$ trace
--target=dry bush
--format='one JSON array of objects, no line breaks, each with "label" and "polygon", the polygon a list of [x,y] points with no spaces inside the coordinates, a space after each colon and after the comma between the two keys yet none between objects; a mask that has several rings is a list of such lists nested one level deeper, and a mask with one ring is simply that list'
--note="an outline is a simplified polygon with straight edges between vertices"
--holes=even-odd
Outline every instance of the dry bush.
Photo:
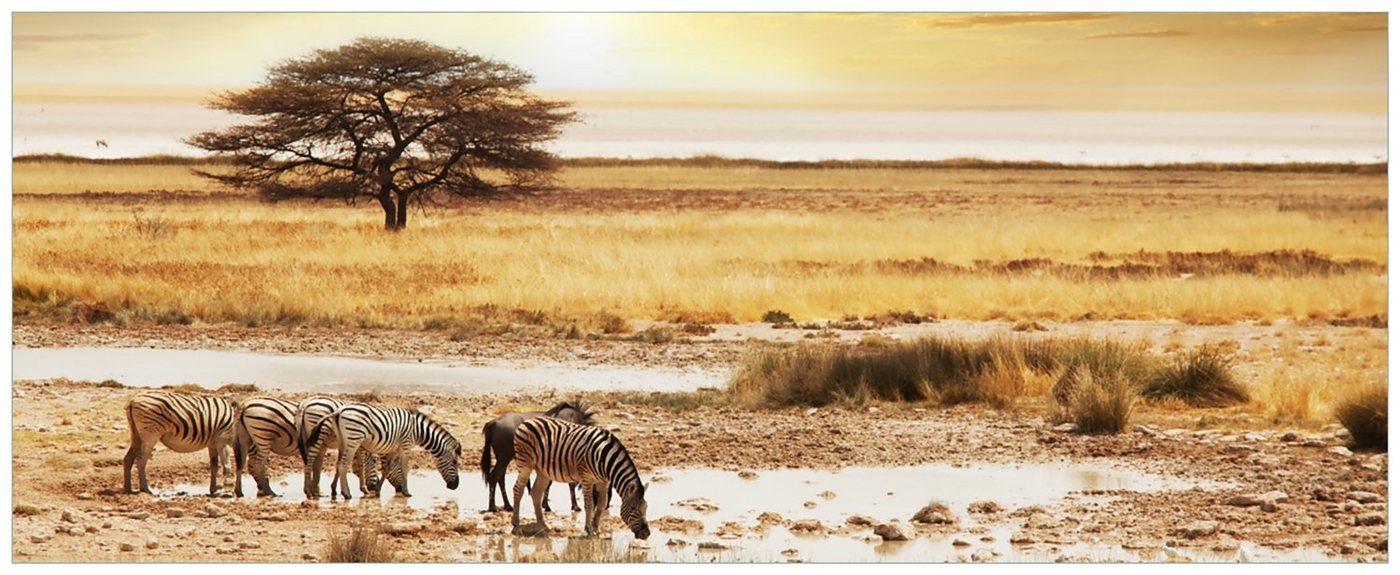
[{"label": "dry bush", "polygon": [[1248,391],[1231,373],[1232,355],[1225,346],[1208,344],[1199,347],[1173,362],[1159,369],[1145,380],[1142,391],[1143,396],[1151,400],[1176,398],[1194,407],[1223,407],[1247,403],[1250,399]]},{"label": "dry bush", "polygon": [[1371,385],[1347,398],[1336,407],[1335,416],[1351,434],[1355,446],[1364,449],[1377,449],[1381,451],[1387,451],[1387,415],[1388,389],[1385,383]]},{"label": "dry bush", "polygon": [[1070,391],[1066,400],[1054,418],[1057,422],[1074,422],[1079,433],[1098,434],[1116,434],[1126,429],[1138,400],[1138,390],[1122,372],[1114,372],[1095,374],[1087,367],[1082,365],[1072,369],[1080,372],[1075,378],[1079,383]]},{"label": "dry bush", "polygon": [[342,535],[336,531],[332,530],[321,558],[323,562],[332,563],[385,563],[397,561],[396,553],[391,543],[381,536],[379,528],[375,526],[357,525],[352,528],[348,536]]}]

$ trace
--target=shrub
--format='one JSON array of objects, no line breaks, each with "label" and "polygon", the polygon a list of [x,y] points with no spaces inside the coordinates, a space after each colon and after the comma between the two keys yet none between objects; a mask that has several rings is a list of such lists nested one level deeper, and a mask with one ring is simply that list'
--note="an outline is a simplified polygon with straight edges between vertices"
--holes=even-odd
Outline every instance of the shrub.
[{"label": "shrub", "polygon": [[662,344],[672,342],[675,338],[674,330],[668,327],[662,326],[650,326],[644,330],[635,334],[629,338],[635,341],[654,344]]},{"label": "shrub", "polygon": [[1156,371],[1146,379],[1142,391],[1143,396],[1152,400],[1176,398],[1193,407],[1222,407],[1249,402],[1249,395],[1244,386],[1235,380],[1230,370],[1231,356],[1225,348],[1219,345],[1204,345],[1190,352],[1184,357]]},{"label": "shrub", "polygon": [[1066,405],[1074,391],[1085,377],[1121,377],[1130,382],[1143,382],[1161,367],[1158,361],[1146,354],[1143,346],[1129,346],[1108,340],[1077,339],[1059,341],[1054,345],[1052,353],[1055,361],[1064,366],[1064,370],[1052,389],[1053,398],[1061,405]]},{"label": "shrub", "polygon": [[1012,327],[1012,331],[1018,332],[1039,331],[1048,331],[1048,328],[1038,322],[1031,320],[1018,320]]},{"label": "shrub", "polygon": [[1068,392],[1067,397],[1055,419],[1061,422],[1073,422],[1080,433],[1109,434],[1122,432],[1126,427],[1137,402],[1138,394],[1134,386],[1122,372],[1112,372],[1096,375],[1083,364],[1070,369],[1076,374],[1070,377],[1078,383]]},{"label": "shrub", "polygon": [[626,320],[619,316],[605,311],[601,311],[596,314],[595,319],[600,330],[605,334],[618,334],[625,333],[630,330]]},{"label": "shrub", "polygon": [[348,537],[342,536],[333,531],[330,535],[322,558],[324,562],[337,563],[381,563],[395,561],[395,554],[392,546],[380,539],[379,528],[362,525],[353,527]]},{"label": "shrub", "polygon": [[13,505],[13,515],[17,517],[21,517],[37,515],[41,513],[42,509],[34,505],[21,503]]},{"label": "shrub", "polygon": [[1350,433],[1355,447],[1369,449],[1387,450],[1387,411],[1388,391],[1386,383],[1371,384],[1340,403],[1335,412],[1335,416]]},{"label": "shrub", "polygon": [[782,324],[793,323],[794,319],[787,313],[781,310],[769,310],[763,314],[761,322],[773,324]]}]

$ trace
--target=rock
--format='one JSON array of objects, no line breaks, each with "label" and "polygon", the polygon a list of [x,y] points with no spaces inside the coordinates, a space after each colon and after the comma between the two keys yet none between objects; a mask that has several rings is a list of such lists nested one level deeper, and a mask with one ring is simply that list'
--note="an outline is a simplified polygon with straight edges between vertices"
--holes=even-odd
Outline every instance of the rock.
[{"label": "rock", "polygon": [[186,514],[186,510],[182,508],[176,507],[170,507],[165,510],[167,517],[172,518],[183,518]]},{"label": "rock", "polygon": [[1158,432],[1150,426],[1139,424],[1135,424],[1133,427],[1133,431],[1140,434],[1145,435],[1152,436],[1156,436]]},{"label": "rock", "polygon": [[1366,504],[1380,502],[1382,499],[1380,495],[1372,492],[1356,491],[1349,492],[1344,496],[1348,499],[1359,503]]},{"label": "rock", "polygon": [[671,538],[666,542],[666,546],[671,547],[683,547],[689,545],[689,542],[681,539]]},{"label": "rock", "polygon": [[1054,559],[1054,563],[1089,563],[1093,562],[1093,559],[1086,555],[1068,555],[1062,554]]},{"label": "rock", "polygon": [[94,495],[89,492],[81,492],[76,495],[76,499],[87,501],[85,500],[90,500],[94,499]]},{"label": "rock", "polygon": [[803,503],[803,507],[807,509],[813,509],[817,507],[817,503],[813,501],[807,501]]},{"label": "rock", "polygon": [[218,518],[228,514],[225,510],[218,506],[212,503],[209,503],[204,506],[203,511],[209,518]]},{"label": "rock", "polygon": [[757,518],[759,524],[768,525],[783,524],[784,520],[779,514],[771,512],[762,512]]},{"label": "rock", "polygon": [[735,539],[741,537],[745,531],[744,525],[736,522],[726,522],[718,528],[715,533],[723,539]]},{"label": "rock", "polygon": [[804,412],[804,416],[810,417],[818,413],[818,408],[812,407],[814,408],[809,408]]},{"label": "rock", "polygon": [[149,550],[153,550],[158,548],[160,544],[158,540],[154,539],[148,539],[145,544],[145,548]]},{"label": "rock", "polygon": [[998,554],[994,551],[990,549],[980,549],[973,552],[971,556],[971,561],[979,563],[990,562],[996,558]]},{"label": "rock", "polygon": [[318,558],[313,554],[309,553],[305,553],[300,556],[303,561],[314,561]]},{"label": "rock", "polygon": [[1265,500],[1260,506],[1262,511],[1271,513],[1279,510],[1276,500]]},{"label": "rock", "polygon": [[697,549],[708,550],[721,550],[728,549],[728,546],[718,542],[708,541],[704,541],[697,544]]},{"label": "rock", "polygon": [[1302,445],[1309,448],[1321,448],[1326,446],[1326,443],[1320,440],[1312,439],[1304,441]]},{"label": "rock", "polygon": [[758,478],[758,474],[756,472],[749,470],[745,470],[738,472],[738,477],[742,479],[749,480],[754,480]]},{"label": "rock", "polygon": [[84,519],[84,515],[79,511],[75,509],[65,509],[62,513],[62,521],[69,523],[78,523]]},{"label": "rock", "polygon": [[829,490],[821,492],[818,496],[828,500],[836,497],[836,493]]},{"label": "rock", "polygon": [[812,519],[802,519],[795,522],[789,526],[789,530],[795,533],[823,533],[827,530],[819,521]]},{"label": "rock", "polygon": [[663,483],[670,482],[672,479],[668,476],[658,474],[652,476],[650,481],[653,483]]},{"label": "rock", "polygon": [[1183,537],[1193,539],[1207,536],[1215,534],[1219,529],[1219,523],[1215,521],[1202,520],[1189,523],[1183,526],[1172,529],[1172,534]]},{"label": "rock", "polygon": [[960,538],[956,538],[950,543],[956,547],[964,547],[971,546],[972,543]]},{"label": "rock", "polygon": [[674,516],[667,515],[659,518],[651,522],[652,526],[659,530],[675,532],[677,531],[685,533],[700,533],[704,531],[704,525],[701,521],[690,519],[684,519]]},{"label": "rock", "polygon": [[135,550],[135,545],[128,543],[121,543],[118,547],[121,552],[130,552]]},{"label": "rock", "polygon": [[1023,532],[1017,532],[1010,537],[1008,541],[1014,545],[1030,545],[1037,542],[1034,538]]},{"label": "rock", "polygon": [[1343,457],[1351,457],[1353,454],[1351,450],[1344,446],[1335,446],[1326,449],[1326,452],[1332,454],[1337,455]]},{"label": "rock", "polygon": [[690,508],[696,511],[705,512],[713,512],[719,509],[717,505],[704,498],[692,498],[673,503],[673,505]]},{"label": "rock", "polygon": [[386,524],[381,527],[380,532],[389,535],[397,536],[400,535],[409,535],[419,533],[425,529],[425,524],[418,522],[395,522]]},{"label": "rock", "polygon": [[47,542],[51,537],[47,535],[31,535],[29,539],[32,544],[41,544]]},{"label": "rock", "polygon": [[150,513],[143,511],[138,512],[133,512],[128,514],[127,517],[134,520],[142,521],[150,517]]},{"label": "rock", "polygon": [[240,549],[260,549],[261,546],[260,543],[254,542],[240,542],[238,545]]},{"label": "rock", "polygon": [[854,526],[872,526],[876,523],[874,519],[868,516],[856,514],[850,516],[845,520],[846,524]]},{"label": "rock", "polygon": [[1063,433],[1068,433],[1076,431],[1078,427],[1075,423],[1064,423],[1063,424],[1057,425],[1052,428],[1052,431]]},{"label": "rock", "polygon": [[1280,439],[1281,441],[1290,443],[1302,441],[1301,435],[1295,432],[1288,432],[1283,434]]},{"label": "rock", "polygon": [[800,553],[799,550],[792,548],[781,550],[780,554],[786,557],[795,557]]},{"label": "rock", "polygon": [[1372,512],[1360,515],[1359,515],[1354,518],[1354,525],[1359,526],[1369,526],[1382,525],[1386,524],[1386,518],[1384,514],[1376,512]]},{"label": "rock", "polygon": [[874,534],[886,541],[904,541],[912,539],[916,537],[917,533],[913,530],[912,526],[898,522],[878,524],[874,529]]},{"label": "rock", "polygon": [[1265,505],[1270,505],[1276,507],[1277,503],[1284,502],[1288,500],[1287,494],[1281,491],[1276,490],[1265,493],[1233,496],[1226,501],[1226,504],[1238,507],[1245,507]]},{"label": "rock", "polygon": [[967,508],[968,514],[995,514],[1004,511],[1003,507],[994,501],[988,500],[972,502]]},{"label": "rock", "polygon": [[288,518],[287,514],[280,512],[265,514],[261,514],[257,516],[257,519],[261,521],[266,521],[279,522],[286,521]]},{"label": "rock", "polygon": [[911,519],[912,522],[931,524],[941,524],[952,525],[957,523],[957,519],[952,513],[946,505],[940,502],[935,502],[927,505],[918,511]]}]

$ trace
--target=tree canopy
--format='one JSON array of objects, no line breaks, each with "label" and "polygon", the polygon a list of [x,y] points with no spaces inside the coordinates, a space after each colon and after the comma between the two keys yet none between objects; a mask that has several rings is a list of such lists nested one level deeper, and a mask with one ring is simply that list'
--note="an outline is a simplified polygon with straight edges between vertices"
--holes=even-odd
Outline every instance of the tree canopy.
[{"label": "tree canopy", "polygon": [[534,79],[529,73],[504,63],[417,40],[361,38],[347,45],[314,53],[273,66],[261,83],[249,89],[218,94],[207,106],[254,118],[254,122],[199,133],[186,140],[192,146],[231,158],[234,167],[229,173],[199,173],[237,188],[254,189],[267,200],[300,198],[378,201],[385,213],[385,229],[404,229],[410,204],[437,202],[451,196],[474,197],[509,191],[533,191],[548,183],[558,160],[542,146],[559,135],[561,126],[578,118],[567,103],[542,99],[525,90]]}]

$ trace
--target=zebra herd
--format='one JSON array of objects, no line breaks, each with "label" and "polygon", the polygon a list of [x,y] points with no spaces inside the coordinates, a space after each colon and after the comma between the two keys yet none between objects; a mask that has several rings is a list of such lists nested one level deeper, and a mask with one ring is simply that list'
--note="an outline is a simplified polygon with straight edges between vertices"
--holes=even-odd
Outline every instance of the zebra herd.
[{"label": "zebra herd", "polygon": [[[304,492],[308,498],[320,497],[320,475],[327,450],[334,448],[337,453],[330,497],[351,498],[347,473],[358,475],[361,495],[377,496],[386,480],[400,495],[409,496],[404,455],[413,444],[428,451],[449,490],[459,486],[460,443],[445,426],[419,411],[317,397],[295,403],[262,395],[236,403],[225,398],[151,390],[134,396],[125,406],[132,444],[123,459],[124,492],[132,493],[132,466],[136,467],[141,492],[152,494],[145,470],[157,441],[178,453],[209,451],[210,496],[218,494],[221,472],[228,470],[226,447],[233,449],[235,462],[234,495],[243,497],[241,477],[245,469],[254,477],[258,496],[276,496],[266,476],[271,455],[299,456],[303,464]],[[514,489],[514,509],[506,499],[505,510],[512,511],[513,533],[522,533],[518,519],[524,490],[529,486],[539,533],[547,533],[542,512],[548,508],[547,491],[552,482],[568,482],[574,510],[579,510],[573,490],[580,485],[584,492],[585,532],[595,536],[614,489],[621,498],[621,518],[638,539],[646,539],[650,533],[646,520],[645,486],[626,448],[612,433],[592,425],[593,413],[577,403],[563,402],[545,413],[505,414],[483,427],[482,478],[488,483],[488,511],[495,511],[495,489],[499,485],[505,500],[504,475],[512,458],[520,470]],[[491,465],[490,452],[496,452],[496,466]]]}]

